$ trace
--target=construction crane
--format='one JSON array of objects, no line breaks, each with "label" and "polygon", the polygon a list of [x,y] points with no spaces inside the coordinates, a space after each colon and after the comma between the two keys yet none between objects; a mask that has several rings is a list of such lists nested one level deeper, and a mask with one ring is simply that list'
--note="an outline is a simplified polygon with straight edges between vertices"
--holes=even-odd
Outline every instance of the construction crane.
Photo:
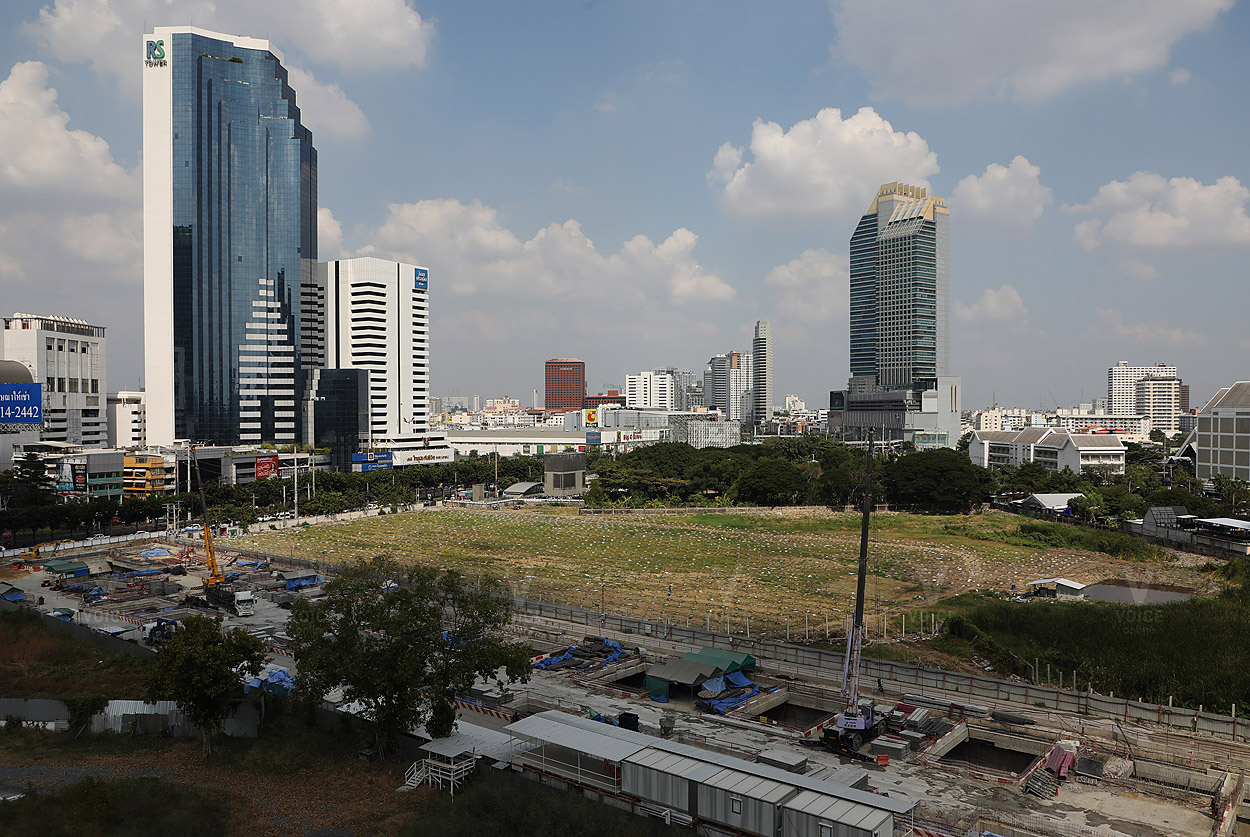
[{"label": "construction crane", "polygon": [[860,706],[859,681],[860,662],[864,631],[864,615],[870,518],[873,501],[872,494],[872,474],[874,454],[873,434],[870,429],[868,441],[855,609],[845,655],[841,696],[845,701],[845,709],[836,717],[834,726],[825,728],[822,742],[830,748],[856,757],[864,742],[879,734],[884,719],[876,715],[873,703]]},{"label": "construction crane", "polygon": [[193,443],[190,447],[195,473],[197,486],[202,508],[205,545],[209,575],[204,584],[206,590],[211,586],[216,586],[225,583],[226,579],[220,572],[216,559],[212,533],[208,517],[207,502],[195,446]]},{"label": "construction crane", "polygon": [[249,616],[255,613],[255,596],[251,590],[236,590],[228,583],[217,562],[212,532],[208,516],[207,502],[195,447],[190,445],[197,485],[202,507],[206,555],[209,575],[204,582],[204,604],[213,607],[221,607],[240,616]]}]

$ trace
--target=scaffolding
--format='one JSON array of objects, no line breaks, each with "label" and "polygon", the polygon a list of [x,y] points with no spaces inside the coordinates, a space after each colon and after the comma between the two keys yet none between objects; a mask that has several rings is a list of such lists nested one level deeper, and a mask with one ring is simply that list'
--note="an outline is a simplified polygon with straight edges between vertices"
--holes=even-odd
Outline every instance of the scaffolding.
[{"label": "scaffolding", "polygon": [[455,793],[473,773],[476,767],[477,755],[470,751],[455,754],[431,753],[425,758],[414,762],[407,770],[405,776],[405,786],[413,789],[425,783],[441,790],[446,789],[454,797]]}]

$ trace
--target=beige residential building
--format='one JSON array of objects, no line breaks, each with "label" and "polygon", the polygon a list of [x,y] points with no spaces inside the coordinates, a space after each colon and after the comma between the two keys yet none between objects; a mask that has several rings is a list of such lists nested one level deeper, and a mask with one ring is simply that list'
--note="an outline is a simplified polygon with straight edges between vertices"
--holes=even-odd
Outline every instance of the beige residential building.
[{"label": "beige residential building", "polygon": [[1193,447],[1197,479],[1206,481],[1218,474],[1250,480],[1250,382],[1242,381],[1219,391],[1196,415],[1197,424],[1187,443]]}]

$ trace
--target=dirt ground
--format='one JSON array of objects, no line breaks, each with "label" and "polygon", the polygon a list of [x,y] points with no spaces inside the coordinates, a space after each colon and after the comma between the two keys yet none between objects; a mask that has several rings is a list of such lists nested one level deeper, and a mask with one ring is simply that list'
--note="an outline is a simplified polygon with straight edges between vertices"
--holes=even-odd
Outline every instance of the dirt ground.
[{"label": "dirt ground", "polygon": [[360,762],[351,764],[350,769],[293,766],[289,772],[277,772],[203,759],[198,740],[171,742],[167,749],[41,757],[35,764],[27,757],[12,755],[0,740],[0,785],[48,789],[92,776],[99,778],[146,776],[216,790],[227,796],[236,815],[230,834],[302,837],[310,833],[377,835],[394,834],[424,808],[429,788],[400,793],[395,789],[404,783],[400,764]]}]

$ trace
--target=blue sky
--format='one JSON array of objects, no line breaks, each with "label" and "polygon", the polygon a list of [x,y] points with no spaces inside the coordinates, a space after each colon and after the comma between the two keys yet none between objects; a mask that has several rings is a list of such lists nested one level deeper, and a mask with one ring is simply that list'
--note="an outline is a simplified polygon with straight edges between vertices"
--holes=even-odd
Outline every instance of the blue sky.
[{"label": "blue sky", "polygon": [[548,356],[585,358],[590,389],[661,364],[701,370],[710,354],[748,346],[753,320],[769,318],[775,335],[776,401],[793,392],[819,407],[847,379],[846,250],[851,229],[883,181],[926,184],[951,205],[952,372],[965,380],[965,405],[1064,406],[1105,394],[1105,369],[1116,361],[1176,363],[1199,405],[1220,386],[1248,376],[1246,265],[1250,245],[1247,75],[1250,11],[1231,0],[1130,0],[978,3],[971,0],[763,4],[730,2],[464,3],[417,0],[191,0],[5,2],[0,19],[0,310],[74,315],[110,328],[110,389],[137,386],[141,372],[141,182],[139,44],[145,26],[185,24],[269,38],[283,52],[318,151],[322,259],[364,252],[419,262],[431,268],[434,393],[529,398]]}]

